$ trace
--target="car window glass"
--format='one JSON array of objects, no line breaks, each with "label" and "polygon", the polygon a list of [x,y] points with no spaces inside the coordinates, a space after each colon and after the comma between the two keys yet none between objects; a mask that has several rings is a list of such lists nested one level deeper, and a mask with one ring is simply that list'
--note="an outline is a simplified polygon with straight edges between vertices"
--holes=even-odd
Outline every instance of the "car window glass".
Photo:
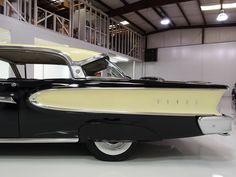
[{"label": "car window glass", "polygon": [[114,65],[109,62],[105,59],[100,59],[95,61],[94,61],[90,63],[86,64],[82,66],[83,70],[86,75],[86,76],[101,77],[113,77],[122,78],[123,76]]},{"label": "car window glass", "polygon": [[71,78],[71,76],[69,68],[67,65],[61,65],[43,64],[27,64],[25,65],[17,65],[17,68],[22,78],[31,79],[57,79],[61,78],[62,79],[66,79]]},{"label": "car window glass", "polygon": [[71,73],[68,66],[66,65],[59,65],[43,64],[45,65],[39,64],[34,64],[33,67],[33,69],[27,65],[27,78],[40,79],[57,79],[61,78],[62,79],[66,79],[71,78]]},{"label": "car window glass", "polygon": [[4,79],[15,78],[15,75],[9,63],[0,60],[0,79]]}]

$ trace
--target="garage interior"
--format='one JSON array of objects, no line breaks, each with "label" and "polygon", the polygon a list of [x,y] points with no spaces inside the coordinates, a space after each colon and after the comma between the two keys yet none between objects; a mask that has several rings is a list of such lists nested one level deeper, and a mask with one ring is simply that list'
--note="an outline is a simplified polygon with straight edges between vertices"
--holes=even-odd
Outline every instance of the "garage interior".
[{"label": "garage interior", "polygon": [[[233,130],[229,136],[215,135],[188,138],[164,140],[160,142],[138,144],[134,155],[130,160],[116,163],[97,161],[89,153],[84,145],[45,145],[25,145],[21,144],[17,145],[6,144],[0,145],[0,175],[5,176],[72,176],[92,176],[96,175],[101,177],[134,176],[188,176],[234,177],[236,172],[236,135],[235,131],[236,101],[232,99],[232,91],[235,86],[236,80],[236,0],[230,0],[107,0],[78,0],[74,1],[66,0],[0,0],[0,44],[25,44],[46,45],[67,46],[86,49],[108,54],[111,60],[129,75],[133,79],[144,77],[151,79],[173,81],[210,82],[229,86],[219,106],[221,112],[234,118]],[[69,77],[59,68],[49,68],[41,66],[30,68],[31,75],[40,79],[45,79],[56,75],[60,77]],[[6,66],[0,63],[0,71],[6,70]]]}]

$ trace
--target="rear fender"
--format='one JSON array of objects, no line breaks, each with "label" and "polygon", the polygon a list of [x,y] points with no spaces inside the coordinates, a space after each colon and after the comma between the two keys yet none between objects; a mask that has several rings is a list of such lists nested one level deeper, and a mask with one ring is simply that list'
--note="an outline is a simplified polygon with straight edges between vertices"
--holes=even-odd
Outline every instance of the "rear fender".
[{"label": "rear fender", "polygon": [[79,134],[80,142],[86,142],[90,140],[126,140],[139,141],[143,141],[160,140],[160,137],[154,132],[146,128],[132,125],[124,124],[113,123],[99,122],[91,122],[84,124],[79,130]]}]

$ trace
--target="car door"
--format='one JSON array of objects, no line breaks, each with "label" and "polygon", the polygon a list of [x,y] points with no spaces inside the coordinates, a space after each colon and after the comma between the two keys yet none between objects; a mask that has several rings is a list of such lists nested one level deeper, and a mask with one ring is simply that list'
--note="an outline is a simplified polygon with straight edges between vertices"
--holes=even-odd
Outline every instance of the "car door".
[{"label": "car door", "polygon": [[18,121],[18,104],[17,97],[18,93],[17,88],[17,83],[14,82],[14,79],[10,79],[9,76],[14,74],[11,70],[11,68],[8,63],[1,61],[0,64],[0,138],[10,138],[17,137],[19,136]]}]

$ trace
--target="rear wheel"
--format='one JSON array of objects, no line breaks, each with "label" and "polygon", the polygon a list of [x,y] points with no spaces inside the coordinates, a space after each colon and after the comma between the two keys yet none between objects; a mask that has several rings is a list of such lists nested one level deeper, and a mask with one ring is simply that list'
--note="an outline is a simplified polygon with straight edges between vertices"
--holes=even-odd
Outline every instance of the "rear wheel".
[{"label": "rear wheel", "polygon": [[91,141],[89,142],[88,143],[88,148],[90,151],[97,159],[105,161],[121,161],[126,159],[129,158],[132,153],[134,145],[134,143],[130,141]]}]

